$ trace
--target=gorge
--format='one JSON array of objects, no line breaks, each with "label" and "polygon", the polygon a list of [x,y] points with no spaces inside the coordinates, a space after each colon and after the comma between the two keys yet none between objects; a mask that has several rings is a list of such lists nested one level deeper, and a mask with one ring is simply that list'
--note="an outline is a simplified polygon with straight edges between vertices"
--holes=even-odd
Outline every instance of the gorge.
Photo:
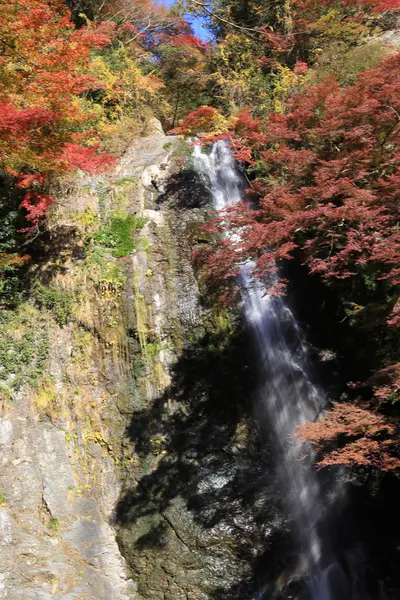
[{"label": "gorge", "polygon": [[400,105],[399,0],[229,0],[158,2],[147,0],[3,0],[0,13],[0,598],[11,600],[397,600],[400,596],[399,554],[400,388],[400,233]]},{"label": "gorge", "polygon": [[[85,180],[60,220],[67,224],[72,214],[90,215],[92,210],[106,211],[109,199],[132,203],[129,211],[141,213],[147,220],[128,262],[105,257],[106,274],[85,276],[85,286],[93,285],[93,296],[82,296],[80,281],[85,272],[73,258],[80,243],[66,251],[68,270],[52,279],[52,290],[70,290],[77,299],[67,325],[59,325],[53,303],[42,313],[41,327],[52,347],[45,389],[32,398],[23,387],[15,402],[4,403],[1,426],[4,502],[1,508],[2,548],[2,593],[4,598],[93,598],[189,599],[304,598],[327,600],[367,598],[354,538],[330,548],[329,538],[335,522],[340,526],[341,487],[320,477],[299,443],[290,439],[297,423],[315,416],[325,404],[320,388],[310,382],[308,348],[289,308],[278,298],[269,298],[262,284],[251,281],[250,264],[242,267],[243,308],[217,309],[203,305],[190,259],[190,249],[204,243],[201,228],[213,198],[217,209],[238,199],[243,187],[226,144],[218,142],[209,154],[196,149],[183,147],[177,138],[165,136],[156,123],[153,134],[134,145],[111,176]],[[20,332],[28,330],[39,345],[41,332],[32,328],[29,304],[21,309]],[[42,266],[43,278],[53,271],[51,262]],[[114,270],[122,263],[125,279]],[[348,582],[351,567],[358,576]],[[119,549],[112,537],[115,527]]]}]

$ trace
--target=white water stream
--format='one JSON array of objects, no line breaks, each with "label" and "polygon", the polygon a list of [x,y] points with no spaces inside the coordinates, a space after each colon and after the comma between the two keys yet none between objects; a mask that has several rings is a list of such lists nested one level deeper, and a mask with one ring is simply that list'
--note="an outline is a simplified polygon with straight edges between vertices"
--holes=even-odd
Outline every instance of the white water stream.
[{"label": "white water stream", "polygon": [[[326,402],[324,395],[312,383],[308,375],[307,350],[294,317],[282,298],[271,296],[263,282],[252,278],[253,263],[249,261],[240,266],[240,284],[242,295],[244,316],[257,344],[262,374],[262,381],[259,399],[259,418],[272,432],[275,442],[278,477],[287,510],[297,531],[300,559],[299,569],[309,582],[311,600],[347,600],[351,595],[342,570],[330,556],[327,539],[322,539],[320,532],[325,516],[327,498],[323,501],[312,454],[308,454],[303,444],[293,438],[297,425],[316,418]],[[204,153],[198,145],[194,151],[194,167],[208,183],[215,209],[221,210],[240,201],[242,197],[242,182],[227,144],[221,140],[214,145],[210,154]],[[265,597],[261,591],[253,600],[260,600]]]}]

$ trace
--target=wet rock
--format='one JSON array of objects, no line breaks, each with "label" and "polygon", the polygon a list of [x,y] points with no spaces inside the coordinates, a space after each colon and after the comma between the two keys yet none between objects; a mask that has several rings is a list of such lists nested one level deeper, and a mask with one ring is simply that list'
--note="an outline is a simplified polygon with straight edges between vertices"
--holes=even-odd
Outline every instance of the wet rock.
[{"label": "wet rock", "polygon": [[[145,213],[149,220],[142,233],[149,241],[150,251],[136,253],[133,258],[136,285],[151,316],[152,332],[146,331],[147,344],[158,341],[157,366],[162,365],[164,377],[154,382],[154,362],[145,371],[141,400],[135,402],[127,435],[136,458],[132,468],[128,470],[116,511],[119,545],[133,573],[141,600],[175,599],[238,600],[251,596],[254,584],[254,565],[272,543],[272,538],[283,523],[274,499],[267,491],[264,474],[260,472],[256,434],[248,411],[254,373],[248,364],[246,337],[234,316],[225,317],[228,334],[223,329],[224,319],[213,321],[209,311],[201,305],[199,290],[191,260],[192,249],[205,241],[200,235],[207,208],[208,192],[191,169],[188,159],[178,159],[173,154],[164,160],[165,170],[148,164],[140,183],[148,188],[141,195],[145,200]],[[151,182],[157,177],[157,190]]]}]

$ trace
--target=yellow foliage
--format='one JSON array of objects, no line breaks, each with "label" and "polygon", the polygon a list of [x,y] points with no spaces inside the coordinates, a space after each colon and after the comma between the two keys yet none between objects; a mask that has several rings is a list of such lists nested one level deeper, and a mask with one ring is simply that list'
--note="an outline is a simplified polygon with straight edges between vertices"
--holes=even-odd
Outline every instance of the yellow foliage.
[{"label": "yellow foliage", "polygon": [[257,98],[257,103],[262,104],[264,98],[267,99],[266,83],[258,63],[258,58],[263,49],[252,39],[239,33],[229,33],[216,49],[215,54],[217,65],[212,77],[219,88],[218,97],[229,105],[232,111],[239,110],[251,102],[253,98]]},{"label": "yellow foliage", "polygon": [[40,412],[48,410],[49,408],[51,412],[54,410],[54,404],[56,400],[57,396],[57,390],[54,379],[48,375],[46,375],[40,378],[38,390],[34,398],[36,406]]},{"label": "yellow foliage", "polygon": [[274,88],[274,95],[273,106],[274,112],[279,114],[283,113],[284,107],[284,103],[291,89],[300,83],[300,78],[292,70],[285,66],[279,64],[277,68],[277,77]]},{"label": "yellow foliage", "polygon": [[105,108],[108,119],[117,120],[130,108],[135,107],[142,102],[147,102],[152,99],[163,85],[162,81],[151,73],[146,75],[142,73],[138,61],[128,53],[127,47],[121,44],[119,46],[94,57],[91,66],[92,73],[102,84],[102,91],[101,104]]},{"label": "yellow foliage", "polygon": [[354,44],[358,42],[369,34],[369,28],[365,25],[356,21],[343,19],[343,13],[336,9],[330,9],[327,13],[322,16],[310,26],[310,30],[322,40],[340,40],[348,44]]}]

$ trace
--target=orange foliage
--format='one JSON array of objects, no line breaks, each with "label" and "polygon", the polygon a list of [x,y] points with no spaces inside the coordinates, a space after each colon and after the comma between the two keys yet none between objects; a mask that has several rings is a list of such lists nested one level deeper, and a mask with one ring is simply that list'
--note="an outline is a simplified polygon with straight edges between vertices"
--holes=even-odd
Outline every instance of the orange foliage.
[{"label": "orange foliage", "polygon": [[[298,427],[298,437],[303,442],[309,442],[316,448],[323,451],[324,457],[317,463],[321,466],[340,465],[348,465],[371,466],[384,471],[391,471],[400,468],[400,439],[398,423],[370,410],[362,408],[353,403],[340,404],[336,402],[320,421],[307,423]],[[337,449],[329,449],[332,443],[339,444]]]},{"label": "orange foliage", "polygon": [[207,106],[203,106],[189,113],[182,121],[179,126],[170,131],[171,134],[196,135],[202,133],[213,131],[221,117],[221,115],[218,110],[213,107]]},{"label": "orange foliage", "polygon": [[[46,192],[52,178],[77,167],[94,171],[99,167],[112,164],[112,157],[103,155],[100,159],[97,149],[82,145],[83,140],[94,135],[92,126],[96,119],[81,96],[85,91],[102,86],[88,73],[91,50],[108,44],[108,38],[103,35],[93,33],[87,29],[76,30],[70,20],[70,13],[62,1],[19,0],[10,2],[3,2],[0,17],[0,42],[2,49],[0,61],[0,165],[3,170],[13,174],[20,183],[20,187],[27,189],[23,205],[32,224],[36,224],[54,199]],[[78,147],[75,143],[77,138],[81,142]],[[70,152],[73,145],[76,152]],[[76,160],[79,153],[81,160]]]},{"label": "orange foliage", "polygon": [[21,256],[10,254],[4,253],[0,253],[0,272],[7,268],[11,266],[20,266],[30,260],[30,256],[26,254]]}]

